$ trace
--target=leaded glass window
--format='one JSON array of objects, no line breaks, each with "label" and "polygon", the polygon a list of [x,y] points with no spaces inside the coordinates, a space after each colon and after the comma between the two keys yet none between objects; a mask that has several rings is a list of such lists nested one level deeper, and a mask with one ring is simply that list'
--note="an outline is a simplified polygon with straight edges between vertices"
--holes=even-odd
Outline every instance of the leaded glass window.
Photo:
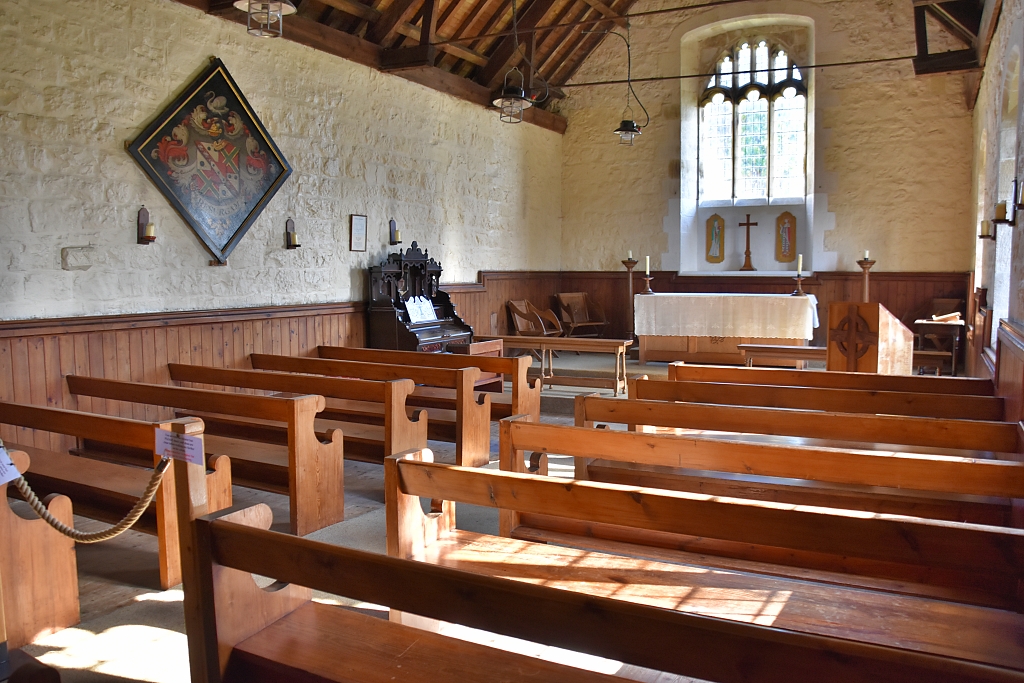
[{"label": "leaded glass window", "polygon": [[762,41],[743,41],[719,60],[700,100],[699,139],[700,201],[755,203],[775,199],[803,200],[806,190],[806,142],[807,90],[802,75],[785,50]]}]

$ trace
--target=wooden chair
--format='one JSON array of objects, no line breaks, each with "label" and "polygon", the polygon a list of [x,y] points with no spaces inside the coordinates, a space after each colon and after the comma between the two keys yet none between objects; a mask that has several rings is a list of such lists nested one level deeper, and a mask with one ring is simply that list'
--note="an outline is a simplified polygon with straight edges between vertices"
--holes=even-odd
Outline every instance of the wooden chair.
[{"label": "wooden chair", "polygon": [[555,314],[550,309],[544,310],[539,309],[527,300],[509,300],[507,305],[514,324],[515,334],[523,336],[533,336],[556,337],[563,335],[562,325]]},{"label": "wooden chair", "polygon": [[566,329],[566,336],[601,336],[604,329],[609,323],[603,309],[584,292],[560,293],[556,295],[559,305],[562,322]]}]

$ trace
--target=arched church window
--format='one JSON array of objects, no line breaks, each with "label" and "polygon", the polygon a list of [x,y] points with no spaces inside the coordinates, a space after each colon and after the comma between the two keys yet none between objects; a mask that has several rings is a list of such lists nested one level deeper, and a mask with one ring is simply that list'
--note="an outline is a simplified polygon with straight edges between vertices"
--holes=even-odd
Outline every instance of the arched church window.
[{"label": "arched church window", "polygon": [[714,75],[707,84],[699,100],[699,196],[701,202],[750,204],[765,203],[771,200],[803,201],[806,182],[806,145],[807,89],[801,72],[784,49],[764,41],[743,40],[718,60]]}]

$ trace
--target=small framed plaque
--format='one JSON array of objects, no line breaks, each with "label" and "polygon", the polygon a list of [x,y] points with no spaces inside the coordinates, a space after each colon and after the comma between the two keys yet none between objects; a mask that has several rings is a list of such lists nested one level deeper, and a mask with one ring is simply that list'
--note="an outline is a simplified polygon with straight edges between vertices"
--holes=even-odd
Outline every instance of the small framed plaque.
[{"label": "small framed plaque", "polygon": [[366,252],[366,247],[367,217],[363,215],[351,215],[350,234],[350,251]]}]

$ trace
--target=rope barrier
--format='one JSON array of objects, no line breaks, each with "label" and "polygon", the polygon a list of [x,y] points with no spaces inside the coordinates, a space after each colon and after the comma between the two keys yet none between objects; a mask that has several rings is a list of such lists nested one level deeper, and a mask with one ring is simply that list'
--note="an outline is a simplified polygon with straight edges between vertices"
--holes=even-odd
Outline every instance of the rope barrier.
[{"label": "rope barrier", "polygon": [[[139,520],[154,498],[164,475],[171,461],[164,457],[156,466],[150,481],[138,502],[120,522],[106,529],[95,532],[84,532],[68,526],[53,516],[31,488],[23,476],[12,482],[37,515],[60,533],[80,543],[90,544],[109,540],[118,536],[130,528]],[[5,445],[0,439],[0,449]]]}]

